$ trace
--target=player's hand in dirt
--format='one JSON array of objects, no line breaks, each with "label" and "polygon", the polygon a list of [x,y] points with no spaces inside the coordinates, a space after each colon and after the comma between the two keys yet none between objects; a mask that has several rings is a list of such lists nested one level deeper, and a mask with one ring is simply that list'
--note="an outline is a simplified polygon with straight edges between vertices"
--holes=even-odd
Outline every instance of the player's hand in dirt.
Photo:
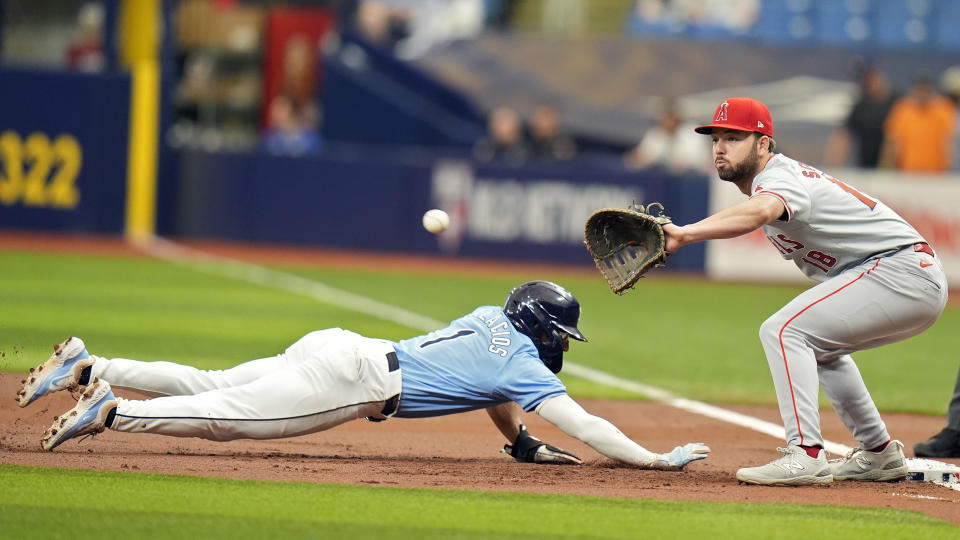
[{"label": "player's hand in dirt", "polygon": [[702,443],[688,443],[684,445],[675,447],[671,452],[661,455],[652,468],[662,470],[680,470],[688,464],[693,461],[704,459],[709,455],[710,448]]},{"label": "player's hand in dirt", "polygon": [[519,434],[513,444],[504,445],[503,452],[511,455],[516,461],[521,462],[548,464],[582,464],[582,459],[566,451],[543,442],[539,439],[529,434],[525,427],[521,425]]}]

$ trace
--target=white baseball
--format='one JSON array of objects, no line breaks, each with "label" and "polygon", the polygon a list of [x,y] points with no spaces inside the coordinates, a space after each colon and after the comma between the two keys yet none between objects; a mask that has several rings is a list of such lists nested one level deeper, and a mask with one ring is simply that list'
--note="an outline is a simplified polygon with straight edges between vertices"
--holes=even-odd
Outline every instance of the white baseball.
[{"label": "white baseball", "polygon": [[449,215],[445,211],[438,209],[430,209],[423,215],[422,222],[424,228],[431,233],[436,234],[442,233],[444,231],[449,227],[450,221]]}]

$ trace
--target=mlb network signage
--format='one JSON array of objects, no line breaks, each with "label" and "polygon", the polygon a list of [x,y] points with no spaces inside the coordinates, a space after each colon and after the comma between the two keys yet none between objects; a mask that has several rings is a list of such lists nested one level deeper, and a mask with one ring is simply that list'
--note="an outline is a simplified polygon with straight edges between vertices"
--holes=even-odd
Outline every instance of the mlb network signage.
[{"label": "mlb network signage", "polygon": [[[212,238],[397,252],[442,253],[510,261],[542,261],[593,264],[583,243],[583,226],[590,213],[602,207],[624,207],[631,203],[663,202],[668,214],[683,223],[701,218],[707,211],[707,178],[678,177],[655,171],[635,172],[625,171],[618,161],[511,165],[478,164],[467,160],[427,160],[413,163],[389,156],[349,159],[329,152],[309,158],[292,159],[256,154],[217,154],[188,149],[180,155],[181,174],[175,208],[160,208],[175,213],[173,236]],[[705,250],[692,246],[671,257],[667,268],[702,271]],[[428,234],[421,226],[421,217],[428,208],[441,208],[451,215],[450,229],[439,235]]]},{"label": "mlb network signage", "polygon": [[612,206],[623,206],[632,201],[645,202],[646,192],[642,186],[604,183],[588,184],[549,178],[520,180],[513,176],[478,176],[469,164],[440,163],[434,170],[432,181],[432,198],[438,207],[446,210],[458,226],[450,238],[478,240],[488,242],[522,242],[534,244],[583,244],[583,223],[595,209]]},{"label": "mlb network signage", "polygon": [[[577,166],[512,167],[474,164],[468,162],[444,161],[434,165],[431,183],[431,205],[449,212],[451,219],[451,227],[437,238],[441,251],[469,255],[501,257],[511,251],[513,257],[591,263],[584,245],[584,223],[592,212],[603,207],[624,207],[632,202],[645,204],[655,201],[663,202],[669,210],[684,213],[686,203],[705,207],[706,194],[705,181],[687,185],[683,180],[655,173],[638,174],[611,167],[607,170]],[[685,201],[679,194],[685,185],[689,189],[700,189],[702,193]],[[702,267],[702,259],[691,253],[687,268]]]}]

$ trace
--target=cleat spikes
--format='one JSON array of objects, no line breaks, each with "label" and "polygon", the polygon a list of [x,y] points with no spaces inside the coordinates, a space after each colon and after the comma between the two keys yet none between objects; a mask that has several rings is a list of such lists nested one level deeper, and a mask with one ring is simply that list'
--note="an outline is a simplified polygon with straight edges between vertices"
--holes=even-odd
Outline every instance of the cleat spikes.
[{"label": "cleat spikes", "polygon": [[73,438],[77,438],[81,441],[91,436],[105,431],[105,422],[110,413],[117,408],[117,402],[107,382],[96,379],[74,408],[64,414],[50,426],[42,443],[42,447],[48,451],[52,451],[64,442]]}]

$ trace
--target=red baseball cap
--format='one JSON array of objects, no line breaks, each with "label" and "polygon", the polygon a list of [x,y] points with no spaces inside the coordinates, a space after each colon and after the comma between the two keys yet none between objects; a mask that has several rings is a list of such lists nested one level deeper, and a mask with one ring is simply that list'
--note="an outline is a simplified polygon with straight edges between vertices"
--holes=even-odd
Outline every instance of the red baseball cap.
[{"label": "red baseball cap", "polygon": [[751,132],[757,132],[773,138],[774,130],[771,115],[767,107],[761,102],[751,98],[739,97],[725,99],[715,110],[713,123],[695,128],[696,132],[703,134],[710,134],[714,128],[723,128]]}]

